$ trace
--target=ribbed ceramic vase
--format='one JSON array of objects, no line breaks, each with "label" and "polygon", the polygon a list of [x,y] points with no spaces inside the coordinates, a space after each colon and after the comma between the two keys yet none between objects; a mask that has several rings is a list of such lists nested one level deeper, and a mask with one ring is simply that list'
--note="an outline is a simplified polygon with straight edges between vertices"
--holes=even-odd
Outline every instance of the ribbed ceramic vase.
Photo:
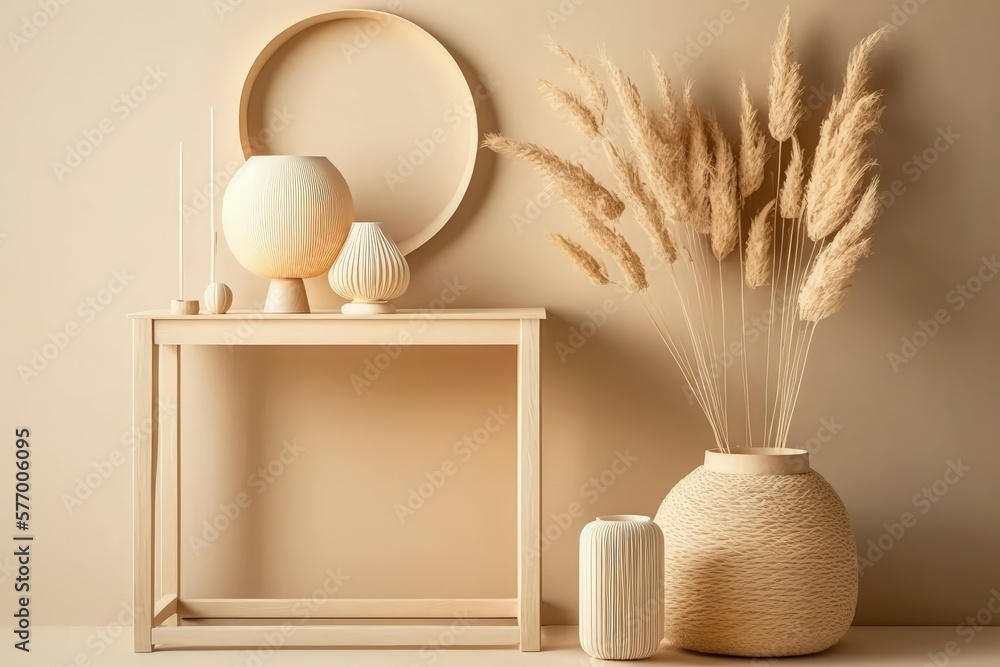
[{"label": "ribbed ceramic vase", "polygon": [[846,508],[830,484],[810,467],[808,451],[794,449],[741,448],[725,453],[715,450],[706,451],[705,463],[676,484],[664,500],[655,518],[664,535],[664,638],[673,646],[699,652],[749,657],[775,657],[813,654],[833,646],[845,635],[854,617],[858,591],[858,568],[855,542]]},{"label": "ribbed ceramic vase", "polygon": [[663,538],[660,529],[647,516],[629,515],[601,516],[583,528],[580,539],[579,631],[581,647],[591,656],[599,659],[622,660],[647,658],[655,652],[662,638],[663,563]]},{"label": "ribbed ceramic vase", "polygon": [[376,314],[393,313],[396,309],[391,300],[400,297],[408,287],[410,276],[408,264],[397,246],[383,231],[378,222],[356,222],[352,225],[345,245],[329,272],[329,283],[337,294],[352,301],[342,307],[342,314]]},{"label": "ribbed ceramic vase", "polygon": [[252,156],[235,174],[226,189],[223,201],[222,220],[225,237],[236,259],[252,273],[271,279],[264,310],[268,312],[310,312],[303,279],[322,275],[330,268],[345,242],[354,216],[353,200],[346,181],[338,169],[326,157],[280,156]]}]

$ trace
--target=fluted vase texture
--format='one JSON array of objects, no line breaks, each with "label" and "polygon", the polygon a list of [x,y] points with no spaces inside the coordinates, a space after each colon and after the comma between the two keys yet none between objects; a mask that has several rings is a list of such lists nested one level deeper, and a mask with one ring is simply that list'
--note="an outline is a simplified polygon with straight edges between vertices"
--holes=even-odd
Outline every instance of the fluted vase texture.
[{"label": "fluted vase texture", "polygon": [[252,273],[272,280],[265,309],[270,312],[310,312],[302,279],[321,275],[329,269],[343,246],[354,217],[353,200],[346,181],[340,171],[325,157],[270,155],[252,157],[236,172],[225,191],[222,210],[222,222],[226,240],[236,259]]},{"label": "fluted vase texture", "polygon": [[599,659],[620,660],[647,658],[655,652],[663,636],[663,537],[659,528],[649,517],[636,515],[613,515],[598,518],[583,528],[580,539],[579,635],[582,648],[591,656]]},{"label": "fluted vase texture", "polygon": [[329,272],[329,283],[337,294],[352,301],[341,308],[344,314],[375,314],[395,312],[395,307],[390,301],[402,295],[409,285],[410,275],[408,264],[397,246],[383,231],[378,222],[355,222],[352,226],[344,247]]}]

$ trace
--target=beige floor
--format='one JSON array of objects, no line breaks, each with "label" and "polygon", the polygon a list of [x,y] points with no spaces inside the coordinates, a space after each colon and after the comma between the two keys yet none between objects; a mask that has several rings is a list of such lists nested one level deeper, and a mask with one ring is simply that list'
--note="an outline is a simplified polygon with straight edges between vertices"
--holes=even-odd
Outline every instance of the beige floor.
[{"label": "beige floor", "polygon": [[[301,667],[343,665],[353,667],[484,667],[517,665],[582,667],[610,663],[589,658],[578,646],[575,626],[550,626],[543,629],[543,652],[525,655],[512,649],[445,650],[415,649],[288,650],[271,652],[244,651],[167,651],[138,655],[132,653],[130,628],[115,639],[116,627],[100,635],[97,628],[42,627],[34,629],[30,655],[12,649],[9,633],[0,654],[0,665],[21,667],[114,667],[128,665],[202,667]],[[861,667],[1000,667],[1000,627],[986,628],[968,642],[951,627],[877,628],[854,627],[838,646],[823,654],[804,658],[776,660],[746,660],[697,655],[663,648],[646,663],[682,666],[716,665],[783,666],[798,664]],[[954,643],[951,657],[944,654],[950,641]]]}]

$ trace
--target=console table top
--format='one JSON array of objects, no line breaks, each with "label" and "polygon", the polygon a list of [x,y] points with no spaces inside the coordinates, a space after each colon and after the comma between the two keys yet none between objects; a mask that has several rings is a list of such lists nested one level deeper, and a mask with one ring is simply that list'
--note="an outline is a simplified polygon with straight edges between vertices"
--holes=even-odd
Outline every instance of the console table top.
[{"label": "console table top", "polygon": [[197,315],[181,315],[173,314],[167,309],[148,310],[127,314],[128,319],[161,320],[235,320],[256,319],[279,320],[454,320],[539,320],[547,318],[545,308],[487,308],[485,309],[467,309],[415,310],[401,309],[392,314],[356,315],[345,315],[337,311],[323,311],[293,314],[243,310],[231,311],[225,314],[214,314],[203,311]]}]

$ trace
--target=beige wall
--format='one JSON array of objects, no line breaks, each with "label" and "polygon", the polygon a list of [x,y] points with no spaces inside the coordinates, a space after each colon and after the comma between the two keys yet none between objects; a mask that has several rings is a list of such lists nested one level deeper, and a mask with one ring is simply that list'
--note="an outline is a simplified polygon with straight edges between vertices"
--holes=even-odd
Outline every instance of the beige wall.
[{"label": "beige wall", "polygon": [[[68,2],[28,43],[3,48],[5,216],[0,221],[3,320],[1,420],[12,458],[13,429],[24,424],[33,430],[34,614],[39,624],[105,625],[131,596],[130,330],[125,313],[164,306],[174,290],[174,142],[191,141],[190,165],[205,165],[205,109],[217,107],[218,164],[240,159],[235,106],[248,66],[270,37],[300,18],[344,5],[340,2],[245,0],[220,18],[210,2]],[[836,89],[848,48],[886,19],[903,24],[878,50],[876,83],[887,88],[886,132],[874,147],[887,186],[896,181],[898,194],[877,228],[876,253],[863,268],[847,310],[819,330],[791,441],[802,444],[819,435],[824,418],[838,425],[813,462],[843,495],[861,548],[880,538],[891,549],[863,574],[859,624],[952,624],[982,608],[1000,582],[1000,451],[997,447],[1000,281],[987,282],[970,301],[950,291],[971,278],[1000,245],[997,216],[997,4],[988,2],[871,2],[793,2],[795,40],[810,84]],[[454,444],[489,424],[490,410],[514,410],[513,355],[506,350],[408,350],[358,396],[350,381],[380,350],[254,349],[195,351],[186,359],[184,530],[195,536],[243,491],[252,501],[204,550],[185,545],[183,594],[190,596],[307,596],[335,573],[344,596],[508,596],[514,594],[514,428],[506,421],[475,453]],[[544,545],[544,620],[572,624],[576,613],[576,538],[587,518],[604,513],[653,512],[672,485],[697,464],[711,436],[637,303],[589,285],[541,241],[544,229],[570,230],[570,219],[560,206],[526,207],[541,189],[528,168],[482,154],[470,196],[447,229],[410,257],[414,280],[401,305],[426,308],[453,279],[462,285],[457,307],[546,306],[551,314],[543,329],[544,524],[554,538]],[[718,105],[728,128],[740,69],[759,98],[766,86],[767,50],[785,2],[762,0],[695,2],[570,0],[481,2],[403,0],[397,11],[433,32],[476,74],[500,82],[493,97],[479,102],[483,126],[571,151],[584,144],[538,101],[535,78],[567,79],[541,45],[546,32],[577,52],[594,54],[601,43],[648,88],[642,50],[658,52],[675,78],[697,78],[699,99]],[[243,309],[260,303],[266,283],[244,271],[223,247],[219,268]],[[61,182],[50,165],[106,117],[114,131]],[[457,470],[414,515],[401,522],[393,506],[451,459]],[[949,320],[897,373],[886,358],[941,308]],[[23,383],[16,368],[72,323],[77,333],[40,374]],[[558,347],[609,298],[615,313],[575,353],[561,356]],[[147,65],[167,74],[126,117],[111,105],[143,80]],[[933,504],[916,497],[959,461],[970,469]],[[38,8],[34,0],[4,2],[0,26],[15,32]],[[189,245],[191,284],[207,283],[207,258],[200,240]],[[0,556],[0,616],[10,618],[9,560]],[[62,500],[90,475],[96,489],[70,512]],[[378,151],[379,127],[358,129],[354,151]],[[320,278],[308,285],[315,307],[340,304]],[[700,38],[708,46],[682,69],[672,56]],[[885,531],[908,510],[918,522],[897,539]],[[254,471],[271,463],[280,473],[262,487]],[[13,467],[4,463],[0,492],[9,500]],[[192,239],[206,233],[207,215],[191,219]],[[916,171],[911,157],[926,151],[935,164]],[[302,449],[275,465],[286,441]],[[202,181],[193,174],[186,183],[189,199]],[[959,137],[951,146],[936,138],[950,131]]]}]

